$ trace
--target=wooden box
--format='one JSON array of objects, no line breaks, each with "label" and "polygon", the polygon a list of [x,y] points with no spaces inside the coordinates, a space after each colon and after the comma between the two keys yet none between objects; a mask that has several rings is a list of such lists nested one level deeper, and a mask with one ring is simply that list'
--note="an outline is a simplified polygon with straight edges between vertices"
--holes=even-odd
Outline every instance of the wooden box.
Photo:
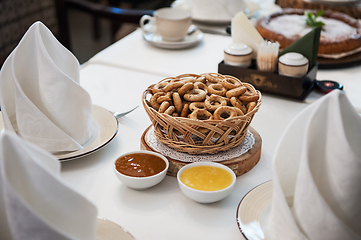
[{"label": "wooden box", "polygon": [[310,93],[314,86],[317,72],[318,68],[317,64],[309,70],[307,74],[301,78],[284,76],[278,74],[278,70],[276,69],[275,73],[267,72],[260,71],[256,69],[256,63],[253,59],[251,66],[249,68],[245,68],[236,66],[227,65],[223,61],[218,64],[218,73],[225,75],[231,75],[238,78],[242,81],[252,84],[256,89],[264,93],[269,93],[301,100],[304,100],[306,96]]}]

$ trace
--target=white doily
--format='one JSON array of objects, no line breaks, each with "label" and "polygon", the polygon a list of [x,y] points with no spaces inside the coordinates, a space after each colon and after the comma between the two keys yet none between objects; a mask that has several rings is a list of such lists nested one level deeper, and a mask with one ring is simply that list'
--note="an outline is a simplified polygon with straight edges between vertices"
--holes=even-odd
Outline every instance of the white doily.
[{"label": "white doily", "polygon": [[173,159],[183,162],[216,162],[228,160],[233,158],[238,157],[250,150],[253,146],[255,142],[255,139],[252,133],[249,130],[246,137],[241,144],[231,149],[226,151],[213,154],[198,154],[194,155],[177,151],[167,146],[159,141],[154,134],[154,130],[153,125],[147,132],[145,136],[145,140],[149,145],[152,149],[158,152],[167,157],[171,157]]}]

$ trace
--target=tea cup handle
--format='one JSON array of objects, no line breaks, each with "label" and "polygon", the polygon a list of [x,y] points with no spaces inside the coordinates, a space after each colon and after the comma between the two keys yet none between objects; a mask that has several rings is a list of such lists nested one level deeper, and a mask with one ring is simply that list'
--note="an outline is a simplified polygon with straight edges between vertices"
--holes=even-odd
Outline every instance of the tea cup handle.
[{"label": "tea cup handle", "polygon": [[[149,15],[143,15],[140,20],[139,24],[141,29],[145,32],[155,33],[156,31],[156,26],[154,22],[155,18]],[[144,23],[147,21],[148,21],[148,23]]]}]

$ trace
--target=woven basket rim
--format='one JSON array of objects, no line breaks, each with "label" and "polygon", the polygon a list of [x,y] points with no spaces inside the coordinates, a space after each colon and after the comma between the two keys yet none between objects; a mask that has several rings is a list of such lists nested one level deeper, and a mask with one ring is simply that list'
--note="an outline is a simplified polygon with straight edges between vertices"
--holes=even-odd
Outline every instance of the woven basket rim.
[{"label": "woven basket rim", "polygon": [[[170,77],[163,79],[157,83],[149,85],[142,93],[142,103],[154,127],[156,136],[161,142],[178,151],[193,154],[207,153],[212,154],[227,150],[240,144],[245,137],[249,126],[254,116],[258,111],[262,101],[262,95],[260,91],[255,89],[251,84],[239,81],[253,92],[259,95],[256,105],[251,111],[241,116],[237,116],[222,120],[217,120],[213,119],[209,120],[203,120],[193,119],[186,117],[175,117],[164,113],[160,113],[149,104],[150,96],[153,96],[152,89],[156,84],[178,78],[176,77]],[[208,132],[202,133],[201,128],[208,129]],[[190,74],[183,74],[182,76],[190,76]],[[184,139],[179,139],[180,135],[184,137]],[[216,136],[216,140],[212,139]],[[195,74],[194,76],[200,76]]]},{"label": "woven basket rim", "polygon": [[[179,119],[188,119],[192,122],[193,121],[198,122],[196,121],[209,122],[215,121],[220,122],[227,121],[231,121],[235,119],[247,118],[248,117],[255,114],[259,109],[259,108],[262,103],[262,95],[260,91],[255,89],[254,86],[248,83],[243,83],[242,81],[243,84],[248,86],[254,89],[257,94],[259,95],[259,99],[257,100],[257,104],[252,111],[249,112],[242,116],[238,116],[230,118],[223,120],[214,120],[216,119],[208,120],[196,120],[184,117],[175,117],[171,116],[172,118]],[[151,94],[150,90],[152,86],[156,85],[155,84],[151,84],[144,92],[143,90],[142,99],[143,106],[149,108],[149,110],[154,111],[154,113],[161,115],[166,115],[168,114],[162,113],[160,113],[146,103],[146,93],[147,93]],[[161,80],[162,81],[165,79]]]}]

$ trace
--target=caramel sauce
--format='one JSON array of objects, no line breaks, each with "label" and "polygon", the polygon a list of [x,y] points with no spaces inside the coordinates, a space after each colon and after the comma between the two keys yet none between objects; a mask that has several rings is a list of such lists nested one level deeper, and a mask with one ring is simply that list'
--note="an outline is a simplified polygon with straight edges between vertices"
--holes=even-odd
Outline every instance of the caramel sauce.
[{"label": "caramel sauce", "polygon": [[134,153],[118,158],[115,164],[117,171],[125,175],[135,177],[146,177],[150,176],[155,175],[163,171],[166,167],[166,162],[161,158],[157,156],[145,153]]}]

